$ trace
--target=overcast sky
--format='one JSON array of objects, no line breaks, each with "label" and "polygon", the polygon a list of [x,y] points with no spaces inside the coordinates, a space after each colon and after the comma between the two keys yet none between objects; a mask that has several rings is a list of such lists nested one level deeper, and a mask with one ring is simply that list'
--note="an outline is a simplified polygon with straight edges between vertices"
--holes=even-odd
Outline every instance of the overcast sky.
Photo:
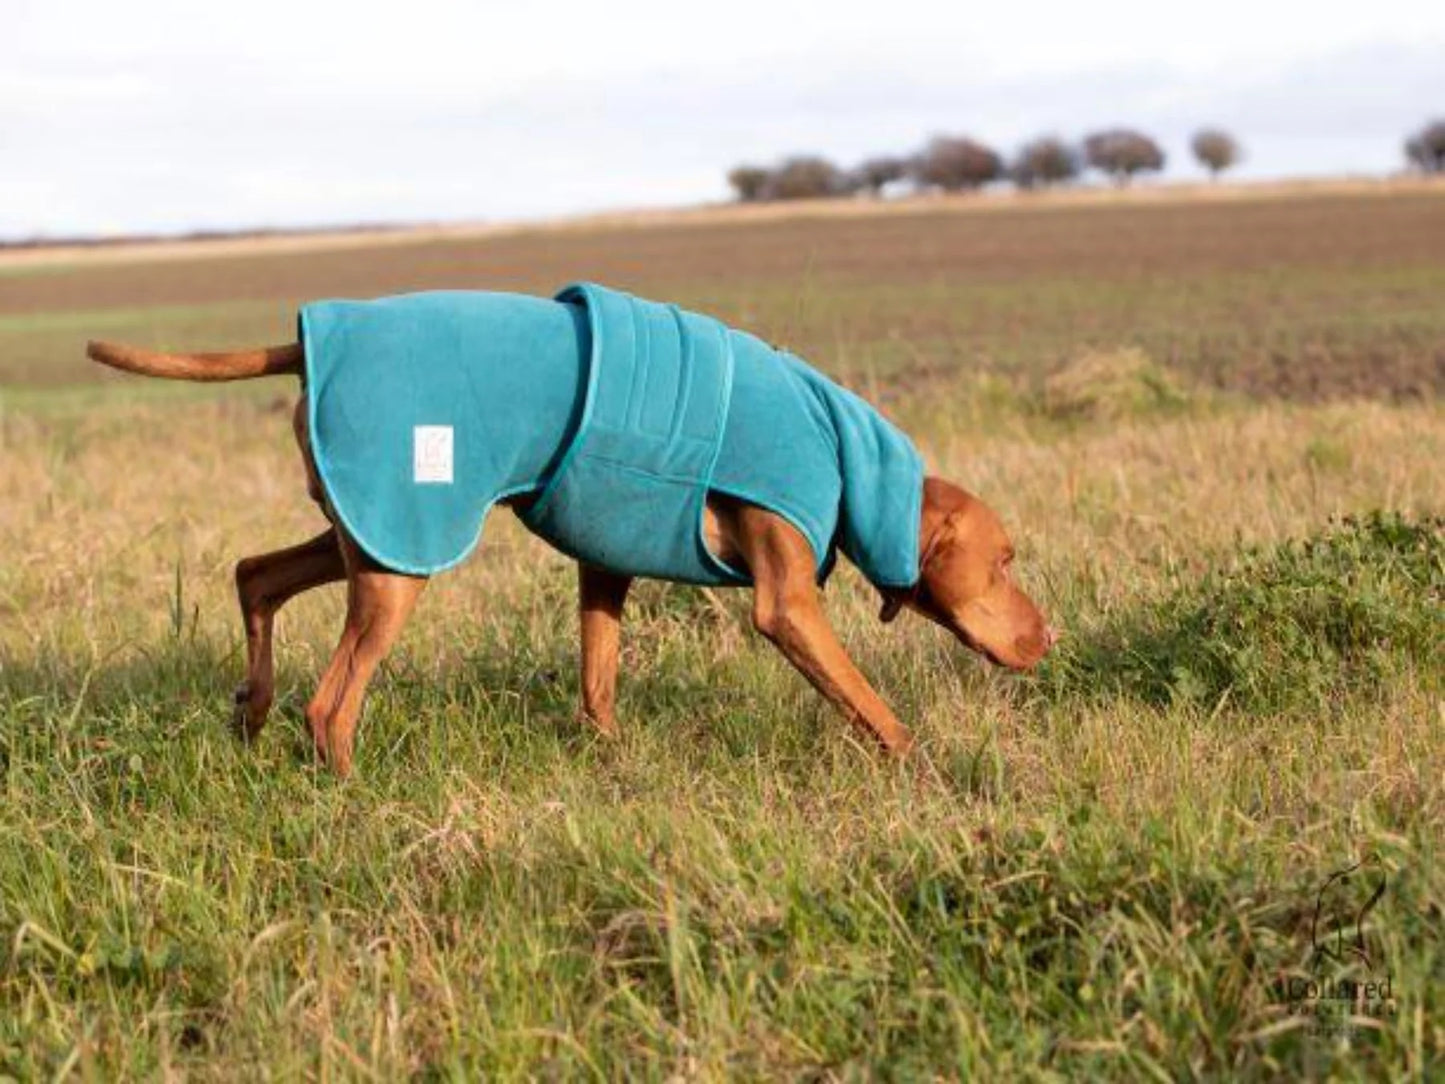
[{"label": "overcast sky", "polygon": [[0,0],[0,237],[386,221],[492,220],[721,199],[727,167],[744,160],[767,162],[788,151],[820,151],[846,164],[871,153],[910,150],[938,131],[971,134],[1007,151],[1042,131],[1077,137],[1096,127],[1129,123],[1156,134],[1170,156],[1169,176],[1194,176],[1187,136],[1202,123],[1222,124],[1240,136],[1249,156],[1239,175],[1379,174],[1399,169],[1404,134],[1445,111],[1445,3],[1440,0],[1228,0],[1175,5],[1154,0],[790,2],[786,0],[612,0],[489,3],[446,0],[397,0],[384,4],[259,0],[215,4],[185,0]]}]

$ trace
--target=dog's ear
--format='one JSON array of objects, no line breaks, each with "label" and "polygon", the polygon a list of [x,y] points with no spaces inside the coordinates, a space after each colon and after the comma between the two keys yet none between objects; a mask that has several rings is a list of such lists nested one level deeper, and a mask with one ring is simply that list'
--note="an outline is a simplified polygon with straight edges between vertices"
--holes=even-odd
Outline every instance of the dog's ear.
[{"label": "dog's ear", "polygon": [[905,596],[898,592],[886,592],[882,596],[883,600],[878,619],[883,623],[890,623],[895,619],[905,604]]}]

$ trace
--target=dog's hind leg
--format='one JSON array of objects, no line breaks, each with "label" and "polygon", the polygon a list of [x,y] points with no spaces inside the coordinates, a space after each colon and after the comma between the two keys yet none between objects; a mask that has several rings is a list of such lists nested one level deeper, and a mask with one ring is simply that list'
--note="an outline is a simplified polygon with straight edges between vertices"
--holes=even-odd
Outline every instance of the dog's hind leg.
[{"label": "dog's hind leg", "polygon": [[263,727],[274,698],[275,685],[272,635],[276,613],[289,599],[306,590],[345,578],[345,568],[335,529],[331,529],[304,543],[274,552],[243,559],[236,565],[235,580],[247,641],[247,675],[235,693],[234,728],[245,740],[254,739]]},{"label": "dog's hind leg", "polygon": [[887,751],[900,755],[909,751],[914,739],[854,664],[829,624],[816,583],[813,552],[804,536],[782,517],[753,506],[739,505],[724,518],[725,529],[743,555],[755,584],[753,618],[756,629],[772,642],[805,677],[851,721],[863,725]]},{"label": "dog's hind leg", "polygon": [[377,668],[399,636],[426,582],[426,578],[390,572],[370,562],[344,534],[340,539],[348,583],[348,605],[344,629],[337,648],[305,713],[318,754],[341,776],[348,775],[351,765],[355,730],[368,684]]},{"label": "dog's hind leg", "polygon": [[582,701],[581,718],[609,737],[616,736],[618,730],[614,711],[619,657],[621,613],[633,578],[579,563],[579,589],[581,637]]}]

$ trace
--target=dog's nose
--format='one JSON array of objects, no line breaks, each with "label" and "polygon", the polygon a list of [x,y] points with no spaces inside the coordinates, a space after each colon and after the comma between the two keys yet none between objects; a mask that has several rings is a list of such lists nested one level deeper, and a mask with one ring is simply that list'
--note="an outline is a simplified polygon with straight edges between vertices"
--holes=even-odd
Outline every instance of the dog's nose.
[{"label": "dog's nose", "polygon": [[1061,631],[1050,625],[1045,627],[1045,639],[1046,647],[1051,648],[1058,643],[1062,635]]}]

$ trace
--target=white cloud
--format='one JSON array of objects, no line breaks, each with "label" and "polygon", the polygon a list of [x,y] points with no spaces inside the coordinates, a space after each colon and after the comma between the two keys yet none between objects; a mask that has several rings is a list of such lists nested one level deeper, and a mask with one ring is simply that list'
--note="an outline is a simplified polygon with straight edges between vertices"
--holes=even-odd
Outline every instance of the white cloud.
[{"label": "white cloud", "polygon": [[1378,0],[1369,5],[1228,0],[1185,8],[1135,0],[1081,4],[949,4],[927,0],[793,5],[751,0],[701,7],[670,2],[507,4],[430,0],[375,6],[253,0],[245,6],[138,0],[123,5],[2,0],[20,6],[0,44],[0,235],[396,219],[492,218],[717,198],[730,163],[808,149],[851,159],[876,150],[907,149],[935,130],[969,130],[1006,148],[1041,130],[1076,134],[1099,123],[1134,123],[1157,132],[1181,164],[1190,127],[1214,121],[1234,127],[1250,149],[1248,169],[1257,175],[1394,168],[1403,132],[1445,106],[1445,5]]}]

